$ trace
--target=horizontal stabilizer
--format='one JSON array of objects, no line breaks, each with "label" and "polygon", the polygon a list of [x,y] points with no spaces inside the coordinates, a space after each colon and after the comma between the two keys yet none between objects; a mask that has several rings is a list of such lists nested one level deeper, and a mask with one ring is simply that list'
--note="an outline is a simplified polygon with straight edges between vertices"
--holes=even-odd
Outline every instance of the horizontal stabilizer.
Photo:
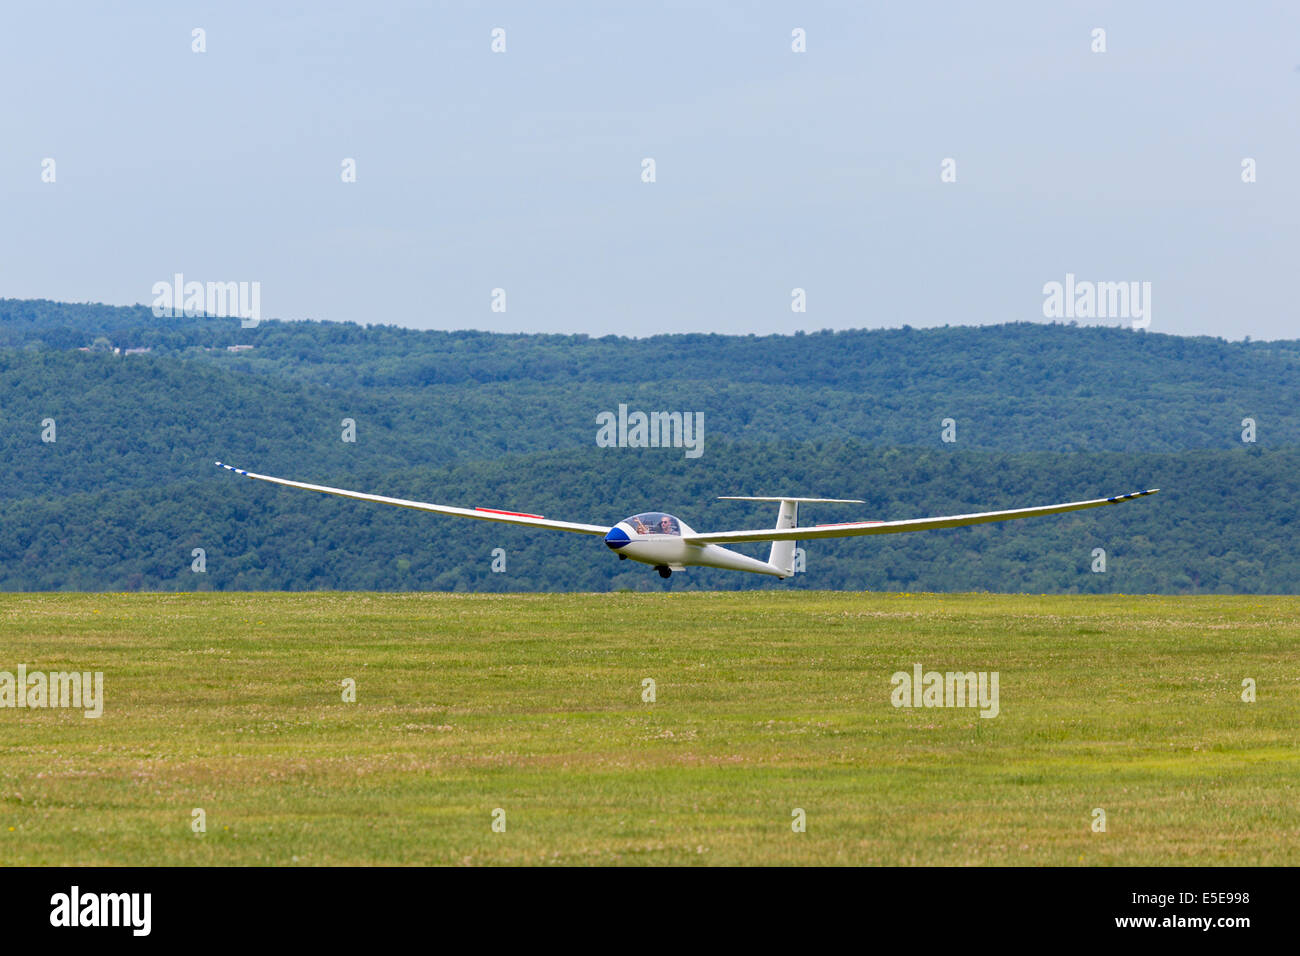
[{"label": "horizontal stabilizer", "polygon": [[764,497],[742,496],[719,496],[718,500],[731,500],[765,502],[786,502],[811,503],[866,503],[862,500],[854,499],[838,499],[803,497]]}]

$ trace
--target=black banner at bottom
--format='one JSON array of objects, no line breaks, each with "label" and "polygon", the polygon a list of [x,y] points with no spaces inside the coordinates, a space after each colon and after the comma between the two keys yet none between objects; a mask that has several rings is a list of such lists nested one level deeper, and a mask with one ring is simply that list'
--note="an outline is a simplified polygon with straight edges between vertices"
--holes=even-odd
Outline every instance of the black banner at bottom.
[{"label": "black banner at bottom", "polygon": [[451,930],[496,943],[513,931],[536,942],[559,933],[567,943],[590,938],[632,944],[646,932],[667,943],[675,923],[690,922],[699,938],[756,936],[770,942],[774,933],[849,933],[860,941],[905,932],[919,945],[1133,937],[1144,942],[1205,940],[1228,946],[1260,932],[1273,936],[1291,923],[1292,871],[1282,869],[671,869],[269,869],[99,869],[0,869],[6,940],[71,936],[129,941],[346,943],[373,942],[376,931],[418,934]]}]

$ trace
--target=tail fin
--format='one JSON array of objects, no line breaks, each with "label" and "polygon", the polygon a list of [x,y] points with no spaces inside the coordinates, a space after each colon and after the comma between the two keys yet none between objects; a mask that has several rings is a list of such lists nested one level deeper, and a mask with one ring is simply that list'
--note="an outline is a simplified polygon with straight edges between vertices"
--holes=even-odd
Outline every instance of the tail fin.
[{"label": "tail fin", "polygon": [[[779,540],[772,543],[768,563],[787,577],[792,576],[794,572],[794,556],[796,545],[794,540]],[[798,500],[783,499],[780,504],[777,521],[775,527],[778,531],[798,527]]]},{"label": "tail fin", "polygon": [[[848,503],[863,504],[862,500],[788,497],[769,497],[723,496],[718,500],[737,500],[771,502],[779,502],[780,504],[775,530],[784,530],[798,527],[798,507],[800,502],[815,503]],[[793,540],[780,540],[773,542],[769,556],[768,563],[784,577],[791,577],[794,573],[794,556],[797,543]]]}]

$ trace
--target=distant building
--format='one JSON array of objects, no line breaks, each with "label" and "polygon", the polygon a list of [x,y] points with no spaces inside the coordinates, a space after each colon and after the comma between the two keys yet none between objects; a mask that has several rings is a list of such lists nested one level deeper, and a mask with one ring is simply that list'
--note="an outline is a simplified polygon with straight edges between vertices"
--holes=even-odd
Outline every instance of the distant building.
[{"label": "distant building", "polygon": [[152,351],[152,347],[140,347],[136,348],[129,348],[125,350],[125,355],[140,354],[148,353]]},{"label": "distant building", "polygon": [[246,344],[235,345],[227,346],[227,351],[236,352],[248,350],[252,350],[255,346]]}]

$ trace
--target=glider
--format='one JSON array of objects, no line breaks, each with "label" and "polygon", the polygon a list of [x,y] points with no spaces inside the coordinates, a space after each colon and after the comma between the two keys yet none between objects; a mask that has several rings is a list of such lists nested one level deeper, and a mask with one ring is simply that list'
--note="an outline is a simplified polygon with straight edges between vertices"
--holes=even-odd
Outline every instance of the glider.
[{"label": "glider", "polygon": [[[218,461],[217,466],[251,479],[358,500],[448,515],[598,536],[623,559],[630,559],[654,566],[663,578],[691,566],[711,567],[771,575],[782,579],[793,576],[795,541],[907,532],[972,525],[1081,510],[1121,503],[1157,493],[1157,488],[1106,498],[1019,509],[896,521],[863,521],[798,527],[798,508],[801,503],[864,504],[863,500],[796,497],[722,496],[719,500],[780,503],[774,528],[698,533],[673,515],[660,512],[639,513],[610,526],[552,520],[536,514],[479,507],[469,509],[396,498],[295,481],[253,473]],[[766,562],[729,550],[723,544],[772,541],[771,551]]]}]

